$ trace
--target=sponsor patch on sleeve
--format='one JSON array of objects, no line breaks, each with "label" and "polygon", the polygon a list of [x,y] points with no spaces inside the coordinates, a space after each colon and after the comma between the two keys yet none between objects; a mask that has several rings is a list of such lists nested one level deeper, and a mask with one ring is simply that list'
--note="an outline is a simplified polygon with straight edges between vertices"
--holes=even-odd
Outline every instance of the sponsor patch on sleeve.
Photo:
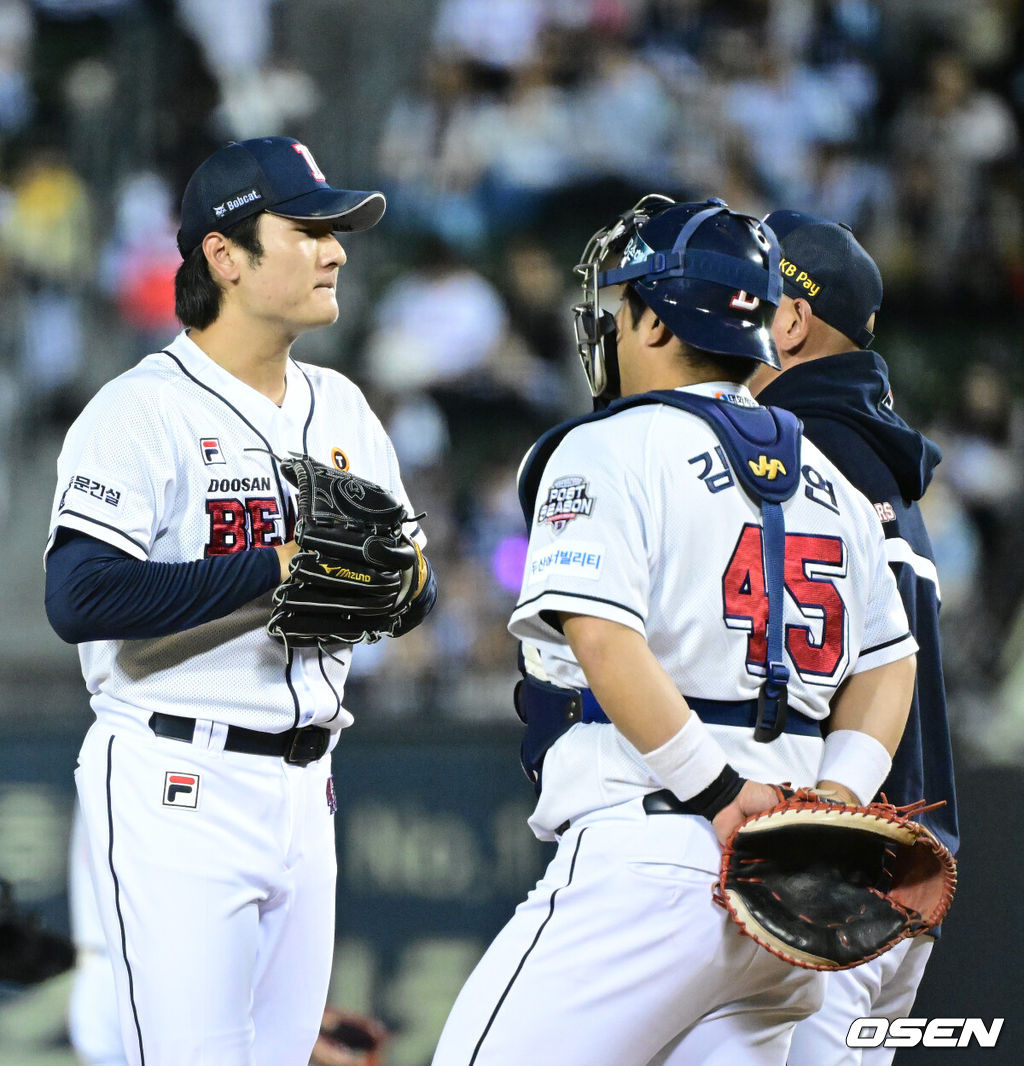
[{"label": "sponsor patch on sleeve", "polygon": [[526,565],[527,585],[533,585],[554,574],[578,579],[597,580],[600,576],[604,561],[605,551],[603,546],[594,542],[566,541],[529,554]]},{"label": "sponsor patch on sleeve", "polygon": [[59,506],[60,511],[69,503],[69,494],[74,501],[78,494],[85,494],[114,508],[118,507],[121,501],[122,491],[117,488],[109,486],[86,475],[76,474],[70,478],[69,482],[60,499]]}]

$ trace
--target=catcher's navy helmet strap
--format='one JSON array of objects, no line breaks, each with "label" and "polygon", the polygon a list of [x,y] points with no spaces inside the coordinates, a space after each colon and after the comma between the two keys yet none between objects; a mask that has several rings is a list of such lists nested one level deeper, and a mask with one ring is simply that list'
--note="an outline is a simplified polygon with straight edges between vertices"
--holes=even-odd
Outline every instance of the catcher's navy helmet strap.
[{"label": "catcher's navy helmet strap", "polygon": [[788,699],[789,668],[783,662],[785,529],[781,503],[762,498],[762,534],[765,576],[768,604],[766,678],[759,693],[757,721],[754,733],[755,741],[766,743],[776,740],[785,727]]},{"label": "catcher's navy helmet strap", "polygon": [[741,290],[753,296],[777,303],[782,289],[777,263],[774,271],[734,257],[711,251],[693,249],[687,253],[674,251],[667,253],[658,252],[642,261],[599,273],[598,282],[600,287],[619,284],[637,279],[652,282],[671,277],[680,277],[711,282]]},{"label": "catcher's navy helmet strap", "polygon": [[[598,272],[597,283],[598,288],[623,282],[648,275],[650,264],[657,260],[659,264],[654,272],[669,276],[675,273],[682,274],[687,244],[691,236],[704,221],[724,211],[728,214],[728,209],[723,201],[715,199],[707,201],[709,206],[690,217],[681,229],[674,242],[671,253],[655,253],[639,261],[606,271]],[[668,262],[670,256],[673,262],[670,270]]]},{"label": "catcher's navy helmet strap", "polygon": [[[767,269],[752,262],[716,252],[697,249],[687,250],[689,240],[703,223],[720,213],[733,214],[721,200],[711,200],[708,207],[694,214],[681,229],[670,252],[655,252],[641,260],[597,273],[596,284],[598,288],[641,279],[653,282],[669,277],[682,277],[711,282],[738,289],[778,305],[783,285],[780,267],[780,254],[777,242],[765,241],[769,260]],[[738,216],[748,219],[755,228],[760,226],[759,220],[750,216]]]}]

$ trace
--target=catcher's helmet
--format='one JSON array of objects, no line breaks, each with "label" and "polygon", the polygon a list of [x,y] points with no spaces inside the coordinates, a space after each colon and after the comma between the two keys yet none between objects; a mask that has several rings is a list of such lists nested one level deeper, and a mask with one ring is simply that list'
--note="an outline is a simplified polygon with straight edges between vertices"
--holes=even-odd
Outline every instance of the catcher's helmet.
[{"label": "catcher's helmet", "polygon": [[574,307],[578,350],[595,398],[618,395],[614,316],[600,307],[600,289],[626,282],[678,338],[698,349],[726,356],[745,357],[781,368],[769,328],[782,293],[779,244],[771,230],[754,217],[734,212],[718,198],[699,203],[677,203],[664,195],[650,194],[590,239],[575,270],[582,278],[584,301]]}]

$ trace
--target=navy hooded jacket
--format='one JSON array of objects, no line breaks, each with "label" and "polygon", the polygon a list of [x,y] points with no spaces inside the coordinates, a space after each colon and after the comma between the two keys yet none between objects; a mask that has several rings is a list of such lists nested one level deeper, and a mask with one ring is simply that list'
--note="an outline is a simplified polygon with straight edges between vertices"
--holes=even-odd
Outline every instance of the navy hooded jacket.
[{"label": "navy hooded jacket", "polygon": [[886,363],[875,351],[859,350],[798,364],[779,376],[759,393],[757,402],[790,410],[802,420],[805,434],[876,507],[886,538],[887,557],[894,573],[911,628],[919,646],[915,690],[909,718],[883,790],[888,800],[898,806],[925,798],[929,803],[945,800],[945,805],[921,815],[920,820],[954,853],[959,842],[952,755],[942,668],[939,628],[939,589],[932,548],[917,501],[922,497],[942,454],[936,445],[906,423],[893,409]]}]

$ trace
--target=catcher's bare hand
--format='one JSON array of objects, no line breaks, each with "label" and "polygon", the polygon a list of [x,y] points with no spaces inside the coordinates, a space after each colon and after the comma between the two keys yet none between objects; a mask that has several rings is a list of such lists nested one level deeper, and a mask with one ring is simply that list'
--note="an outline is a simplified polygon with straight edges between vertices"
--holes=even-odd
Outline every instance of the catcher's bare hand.
[{"label": "catcher's bare hand", "polygon": [[783,796],[779,787],[747,779],[737,796],[714,817],[712,824],[720,844],[724,846],[736,828],[749,817],[774,807]]},{"label": "catcher's bare hand", "polygon": [[834,781],[823,780],[818,782],[814,791],[818,793],[823,797],[854,806],[860,805],[861,801],[849,788]]}]

